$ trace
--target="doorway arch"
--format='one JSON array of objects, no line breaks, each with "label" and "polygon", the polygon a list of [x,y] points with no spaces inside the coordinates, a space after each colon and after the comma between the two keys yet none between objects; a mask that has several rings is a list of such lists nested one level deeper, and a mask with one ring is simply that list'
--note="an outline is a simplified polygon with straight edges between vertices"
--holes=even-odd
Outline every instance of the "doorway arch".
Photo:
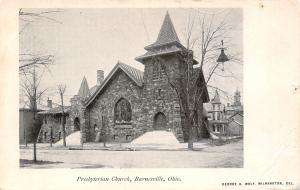
[{"label": "doorway arch", "polygon": [[78,117],[77,116],[74,120],[74,132],[77,131],[81,130],[80,129],[80,121]]},{"label": "doorway arch", "polygon": [[162,112],[158,112],[154,117],[154,122],[153,129],[156,130],[166,130],[167,128],[167,122],[166,117]]}]

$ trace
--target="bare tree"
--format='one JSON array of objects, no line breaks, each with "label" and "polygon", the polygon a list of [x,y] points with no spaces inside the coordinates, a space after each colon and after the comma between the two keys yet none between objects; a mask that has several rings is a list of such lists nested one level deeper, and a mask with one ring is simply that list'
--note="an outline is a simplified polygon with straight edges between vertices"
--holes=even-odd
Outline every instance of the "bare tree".
[{"label": "bare tree", "polygon": [[39,65],[33,64],[29,67],[25,70],[19,72],[21,72],[20,79],[20,86],[24,92],[25,97],[27,98],[29,103],[29,107],[33,114],[33,126],[32,130],[34,150],[33,160],[36,162],[36,145],[40,127],[41,127],[41,123],[39,121],[37,117],[37,104],[41,101],[43,94],[47,91],[46,87],[45,89],[40,88],[40,84],[44,71]]},{"label": "bare tree", "polygon": [[[234,55],[229,55],[229,60],[226,55],[222,59],[217,61],[220,51],[224,53],[223,40],[230,44],[231,38],[226,35],[232,28],[232,26],[228,25],[226,21],[226,15],[222,20],[217,23],[214,23],[215,14],[198,13],[199,16],[189,17],[188,24],[186,30],[186,49],[180,53],[178,57],[186,64],[179,64],[179,72],[172,72],[170,67],[167,67],[161,63],[162,68],[167,71],[166,73],[169,84],[176,92],[179,102],[181,114],[183,117],[183,126],[188,133],[186,136],[188,137],[188,149],[193,150],[193,143],[195,139],[195,126],[202,129],[203,123],[202,119],[203,107],[203,97],[205,94],[210,82],[214,75],[217,76],[222,76],[219,72],[224,70],[223,66],[225,61],[231,60],[239,62],[238,54]],[[204,64],[209,66],[206,81],[203,74],[203,73]],[[176,73],[172,75],[168,73]],[[198,26],[196,22],[196,21],[198,21]]]},{"label": "bare tree", "polygon": [[60,84],[59,86],[58,84],[58,92],[60,96],[61,100],[62,117],[62,125],[63,141],[63,146],[66,147],[66,139],[65,124],[65,113],[64,106],[63,97],[66,90],[66,85],[64,85]]},{"label": "bare tree", "polygon": [[[37,55],[27,52],[25,53],[19,54],[19,64],[20,86],[21,90],[28,101],[29,107],[33,113],[33,146],[34,151],[33,152],[33,159],[35,163],[37,161],[36,156],[36,145],[41,126],[42,125],[37,118],[37,105],[41,102],[43,95],[47,90],[47,88],[42,89],[40,86],[41,80],[46,70],[50,71],[48,67],[54,63],[54,55]],[[37,19],[46,19],[53,22],[62,23],[48,15],[50,14],[60,12],[59,10],[48,10],[37,12],[24,11],[24,8],[19,10],[20,27],[19,34],[20,38],[22,37],[22,33],[26,27],[33,23]]]},{"label": "bare tree", "polygon": [[98,121],[101,121],[100,125],[96,135],[95,141],[99,142],[100,141],[104,142],[103,143],[103,146],[106,147],[108,129],[107,122],[107,117],[106,109],[105,105],[100,105],[100,109],[95,110],[95,114],[97,115]]},{"label": "bare tree", "polygon": [[27,27],[31,24],[36,20],[38,19],[42,19],[60,24],[62,24],[62,22],[54,18],[50,15],[52,15],[62,11],[58,9],[53,10],[49,9],[50,10],[46,9],[42,11],[41,10],[35,11],[30,10],[26,9],[25,10],[21,8],[20,10],[19,8],[19,17],[21,26],[20,27],[19,34],[21,34],[25,29]]}]

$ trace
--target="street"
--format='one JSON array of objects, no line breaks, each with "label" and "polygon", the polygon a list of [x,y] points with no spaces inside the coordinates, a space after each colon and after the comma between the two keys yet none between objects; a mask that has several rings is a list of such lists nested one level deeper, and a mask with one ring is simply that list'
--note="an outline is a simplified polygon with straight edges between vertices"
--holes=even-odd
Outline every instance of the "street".
[{"label": "street", "polygon": [[33,152],[32,148],[20,148],[20,167],[23,168],[226,168],[230,167],[237,168],[243,167],[243,140],[219,146],[209,145],[194,151],[180,150],[182,151],[172,150],[141,150],[137,151],[99,150],[71,150],[60,148],[51,149],[43,148],[38,146],[37,155],[38,163],[34,164],[32,162]]}]

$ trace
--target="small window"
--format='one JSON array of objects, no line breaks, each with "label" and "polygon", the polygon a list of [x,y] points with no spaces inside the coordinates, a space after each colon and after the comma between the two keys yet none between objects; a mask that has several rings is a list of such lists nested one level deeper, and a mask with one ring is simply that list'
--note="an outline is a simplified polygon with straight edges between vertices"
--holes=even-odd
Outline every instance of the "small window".
[{"label": "small window", "polygon": [[118,135],[114,135],[114,140],[118,140]]},{"label": "small window", "polygon": [[153,79],[158,79],[159,77],[159,66],[157,62],[156,61],[153,65]]},{"label": "small window", "polygon": [[44,139],[47,139],[47,132],[44,132]]},{"label": "small window", "polygon": [[217,132],[220,132],[220,126],[217,126]]},{"label": "small window", "polygon": [[126,135],[126,141],[131,141],[132,140],[132,136],[130,135]]},{"label": "small window", "polygon": [[162,95],[162,89],[158,89],[158,97],[161,97]]}]

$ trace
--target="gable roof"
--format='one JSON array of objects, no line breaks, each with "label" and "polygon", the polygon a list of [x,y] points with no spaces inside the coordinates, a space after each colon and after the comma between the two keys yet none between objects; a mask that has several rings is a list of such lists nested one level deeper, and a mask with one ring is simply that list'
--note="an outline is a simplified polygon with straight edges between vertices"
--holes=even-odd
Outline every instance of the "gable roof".
[{"label": "gable roof", "polygon": [[120,67],[131,79],[135,81],[138,86],[142,86],[143,84],[143,79],[144,73],[141,71],[124,63],[118,62],[118,63]]},{"label": "gable roof", "polygon": [[239,113],[236,113],[230,117],[229,120],[233,121],[239,124],[239,125],[243,125],[243,115]]},{"label": "gable roof", "polygon": [[90,97],[85,101],[84,106],[88,106],[104,88],[109,82],[112,78],[112,77],[118,70],[122,70],[137,86],[142,87],[143,85],[143,77],[144,73],[141,71],[124,63],[121,63],[119,60],[118,62],[101,84],[100,86],[96,86],[98,87]]},{"label": "gable roof", "polygon": [[83,81],[82,79],[81,85],[80,87],[77,95],[83,98],[85,98],[89,96],[90,96],[90,90],[86,79],[84,75]]}]

